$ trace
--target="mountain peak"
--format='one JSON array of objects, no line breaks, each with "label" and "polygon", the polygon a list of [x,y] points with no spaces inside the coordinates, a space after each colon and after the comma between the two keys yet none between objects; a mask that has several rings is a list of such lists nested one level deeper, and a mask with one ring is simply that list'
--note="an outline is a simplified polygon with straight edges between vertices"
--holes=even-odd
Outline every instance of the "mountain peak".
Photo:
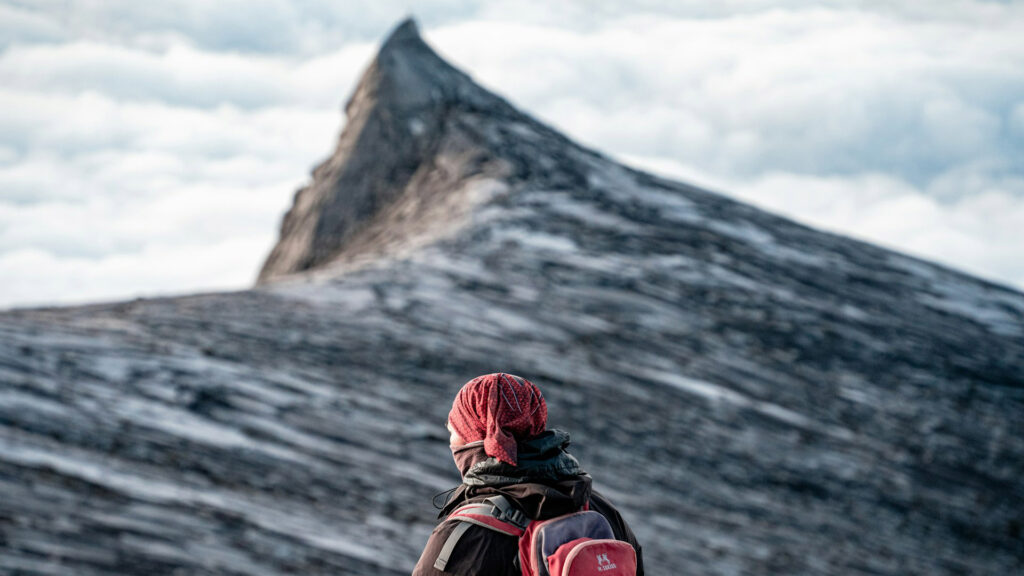
[{"label": "mountain peak", "polygon": [[394,43],[410,40],[422,40],[419,33],[419,28],[414,18],[411,16],[400,22],[392,31],[385,40],[383,46],[388,46]]},{"label": "mountain peak", "polygon": [[[421,37],[415,21],[409,17],[391,32],[362,76],[345,109],[348,119],[334,154],[314,169],[312,183],[296,192],[293,205],[282,222],[280,238],[261,270],[258,282],[298,273],[387,245],[408,244],[411,229],[419,229],[418,236],[430,235],[430,230],[445,226],[444,217],[427,227],[421,220],[427,212],[436,212],[439,203],[457,201],[449,192],[469,177],[502,172],[494,166],[484,170],[485,157],[498,157],[503,144],[489,143],[480,125],[458,119],[467,113],[486,123],[513,121],[536,123],[441,58]],[[415,217],[388,231],[381,228],[384,219],[402,206]],[[446,214],[461,208],[450,205],[442,211]],[[429,187],[416,186],[429,180]]]},{"label": "mountain peak", "polygon": [[372,104],[379,103],[392,111],[421,112],[425,109],[461,102],[468,106],[485,107],[504,104],[502,100],[476,85],[471,78],[451,65],[438,55],[420,36],[419,29],[414,19],[406,18],[386,38],[374,59],[362,77],[346,107],[346,113],[351,117],[368,99]]}]

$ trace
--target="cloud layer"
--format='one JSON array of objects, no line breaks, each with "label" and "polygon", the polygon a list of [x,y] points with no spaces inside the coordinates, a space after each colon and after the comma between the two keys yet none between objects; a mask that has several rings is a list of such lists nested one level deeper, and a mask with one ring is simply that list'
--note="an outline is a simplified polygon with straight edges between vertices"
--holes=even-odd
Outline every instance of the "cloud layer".
[{"label": "cloud layer", "polygon": [[[487,86],[582,142],[648,169],[687,179],[823,228],[846,233],[1024,288],[1024,74],[1024,6],[1000,2],[888,3],[721,2],[513,3],[439,1],[416,4],[428,42]],[[312,166],[330,152],[343,119],[339,108],[385,31],[409,10],[402,2],[350,3],[262,1],[214,3],[180,0],[153,7],[129,2],[10,2],[0,5],[0,213],[0,306],[72,302],[247,286],[275,238],[277,223]]]}]

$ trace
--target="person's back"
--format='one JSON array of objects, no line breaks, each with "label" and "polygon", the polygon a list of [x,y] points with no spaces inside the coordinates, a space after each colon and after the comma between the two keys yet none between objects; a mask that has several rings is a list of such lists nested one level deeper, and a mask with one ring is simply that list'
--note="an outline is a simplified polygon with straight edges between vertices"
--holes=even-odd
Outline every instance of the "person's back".
[{"label": "person's back", "polygon": [[643,575],[641,549],[628,525],[610,502],[591,488],[591,477],[583,471],[575,458],[566,452],[570,436],[561,430],[546,430],[547,408],[540,391],[530,382],[514,375],[498,373],[479,377],[466,384],[456,397],[448,422],[454,459],[464,480],[448,499],[440,514],[441,522],[433,531],[413,572],[413,576],[467,575],[521,576],[519,537],[477,523],[468,525],[451,514],[468,503],[482,502],[496,495],[502,496],[531,521],[540,521],[584,510],[593,510],[607,519],[615,538],[630,544],[636,552],[637,574]]}]

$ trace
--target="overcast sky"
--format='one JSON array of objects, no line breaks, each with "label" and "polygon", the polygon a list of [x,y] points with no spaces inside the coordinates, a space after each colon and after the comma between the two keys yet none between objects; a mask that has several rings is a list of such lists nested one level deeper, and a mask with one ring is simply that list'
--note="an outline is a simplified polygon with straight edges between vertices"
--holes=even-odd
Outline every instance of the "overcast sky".
[{"label": "overcast sky", "polygon": [[858,237],[1024,289],[1024,2],[942,0],[891,2],[741,0],[576,2],[252,0],[168,0],[154,3],[130,1],[0,0],[0,306],[78,302],[248,287],[275,240],[281,217],[312,166],[329,154],[343,122],[341,106],[385,33],[406,14],[416,15],[428,43],[479,81],[577,140],[635,165],[720,191],[818,227]]}]

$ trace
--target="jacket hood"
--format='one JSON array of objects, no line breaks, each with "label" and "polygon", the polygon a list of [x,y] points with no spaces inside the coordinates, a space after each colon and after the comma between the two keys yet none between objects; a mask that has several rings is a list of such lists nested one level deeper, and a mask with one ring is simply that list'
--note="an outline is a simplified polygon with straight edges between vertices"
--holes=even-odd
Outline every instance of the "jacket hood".
[{"label": "jacket hood", "polygon": [[518,465],[508,464],[486,454],[482,443],[471,443],[452,452],[463,478],[463,484],[498,486],[519,483],[526,481],[551,481],[579,474],[583,472],[577,460],[566,451],[570,443],[569,433],[552,428],[532,438],[518,443]]},{"label": "jacket hood", "polygon": [[486,455],[482,443],[472,443],[452,451],[463,478],[463,483],[457,488],[441,511],[440,517],[446,516],[459,505],[478,496],[501,494],[512,500],[531,518],[547,518],[576,511],[589,501],[591,492],[591,477],[583,471],[575,457],[565,451],[570,444],[569,433],[553,428],[531,439],[518,442],[518,466],[513,466]]}]

